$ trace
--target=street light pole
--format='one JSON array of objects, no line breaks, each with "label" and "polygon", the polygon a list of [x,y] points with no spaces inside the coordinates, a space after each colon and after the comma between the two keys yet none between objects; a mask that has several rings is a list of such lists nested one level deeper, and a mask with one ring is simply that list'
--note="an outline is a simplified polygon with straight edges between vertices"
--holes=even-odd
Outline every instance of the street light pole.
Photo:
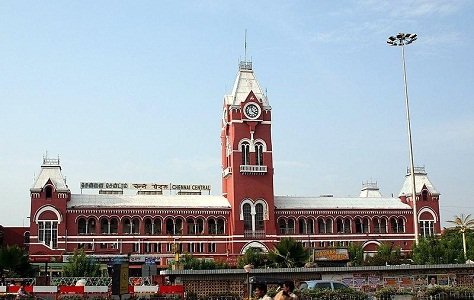
[{"label": "street light pole", "polygon": [[248,264],[243,267],[246,273],[247,293],[248,291],[248,300],[251,300],[252,289],[250,281],[250,273],[253,268],[253,266],[252,264]]},{"label": "street light pole", "polygon": [[408,137],[409,149],[410,169],[412,184],[411,183],[412,194],[412,198],[413,218],[414,226],[415,244],[418,245],[419,240],[417,211],[416,196],[416,189],[414,167],[413,149],[412,140],[410,117],[409,102],[408,97],[407,78],[406,74],[405,51],[405,45],[409,45],[417,39],[417,34],[404,33],[400,33],[395,36],[390,36],[386,42],[391,46],[400,46],[402,50],[402,59],[403,69],[404,87],[407,125]]}]

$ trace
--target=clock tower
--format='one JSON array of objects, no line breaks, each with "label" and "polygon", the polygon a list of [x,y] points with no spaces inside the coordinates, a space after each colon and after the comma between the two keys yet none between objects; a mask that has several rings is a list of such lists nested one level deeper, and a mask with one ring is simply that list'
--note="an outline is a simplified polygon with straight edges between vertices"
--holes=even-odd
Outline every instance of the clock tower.
[{"label": "clock tower", "polygon": [[[222,157],[222,188],[223,194],[230,202],[232,209],[230,220],[228,225],[231,239],[239,239],[243,236],[245,241],[255,240],[263,242],[267,239],[275,239],[276,233],[274,210],[273,168],[271,130],[271,107],[257,80],[253,71],[251,62],[240,62],[239,68],[232,92],[224,97],[223,114],[221,133]],[[235,253],[241,251],[240,249],[228,249]]]}]

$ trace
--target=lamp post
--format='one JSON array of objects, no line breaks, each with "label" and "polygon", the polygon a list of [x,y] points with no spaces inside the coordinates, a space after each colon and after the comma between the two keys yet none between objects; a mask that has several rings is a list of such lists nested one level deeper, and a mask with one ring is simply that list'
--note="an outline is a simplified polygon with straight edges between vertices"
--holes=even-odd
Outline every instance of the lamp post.
[{"label": "lamp post", "polygon": [[246,275],[246,279],[248,295],[248,300],[251,300],[251,295],[252,291],[250,281],[250,273],[253,268],[253,266],[252,264],[248,264],[243,267],[244,271],[245,269]]},{"label": "lamp post", "polygon": [[406,72],[405,53],[405,45],[408,45],[414,42],[417,38],[417,34],[404,33],[400,33],[395,36],[390,36],[386,42],[391,46],[400,46],[402,50],[402,59],[403,69],[404,87],[405,101],[408,138],[409,149],[410,169],[411,177],[412,201],[414,229],[415,239],[415,244],[417,245],[419,240],[418,231],[417,205],[416,202],[416,189],[415,180],[414,165],[413,150],[411,130],[410,116],[408,95],[407,80]]}]

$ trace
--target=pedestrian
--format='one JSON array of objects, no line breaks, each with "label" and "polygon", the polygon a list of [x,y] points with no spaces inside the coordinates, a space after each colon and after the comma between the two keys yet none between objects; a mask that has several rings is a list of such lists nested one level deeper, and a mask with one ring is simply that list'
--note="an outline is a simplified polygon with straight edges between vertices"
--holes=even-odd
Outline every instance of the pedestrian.
[{"label": "pedestrian", "polygon": [[433,276],[429,278],[429,283],[427,287],[428,288],[434,288],[438,286],[437,282],[437,278],[434,276]]},{"label": "pedestrian", "polygon": [[267,288],[266,284],[262,283],[259,283],[255,284],[255,293],[256,299],[261,300],[273,300],[272,297],[268,296],[267,293]]},{"label": "pedestrian", "polygon": [[277,294],[275,297],[275,300],[287,300],[287,298],[290,300],[296,300],[298,299],[297,295],[293,292],[295,287],[294,284],[294,282],[290,280],[286,281],[284,281],[281,287],[281,289]]},{"label": "pedestrian", "polygon": [[21,284],[20,288],[18,290],[17,294],[16,299],[25,299],[31,297],[31,296],[25,289],[25,285],[23,284]]}]

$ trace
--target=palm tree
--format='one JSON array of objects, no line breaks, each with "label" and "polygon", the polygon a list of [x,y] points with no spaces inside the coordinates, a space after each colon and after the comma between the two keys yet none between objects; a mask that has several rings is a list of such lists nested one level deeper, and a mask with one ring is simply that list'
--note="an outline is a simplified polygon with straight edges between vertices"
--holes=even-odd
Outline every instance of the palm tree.
[{"label": "palm tree", "polygon": [[310,254],[309,250],[304,248],[301,242],[299,242],[291,238],[282,238],[279,243],[274,246],[274,249],[269,252],[268,255],[269,260],[273,262],[276,267],[285,267],[289,268],[294,267],[300,267],[304,266],[308,259]]},{"label": "palm tree", "polygon": [[473,230],[474,228],[474,219],[471,219],[471,214],[464,216],[464,214],[459,215],[461,216],[455,216],[455,220],[446,221],[455,225],[454,228],[458,230],[462,233],[463,242],[464,260],[468,259],[467,258],[466,242],[466,238],[465,236],[466,230]]}]

